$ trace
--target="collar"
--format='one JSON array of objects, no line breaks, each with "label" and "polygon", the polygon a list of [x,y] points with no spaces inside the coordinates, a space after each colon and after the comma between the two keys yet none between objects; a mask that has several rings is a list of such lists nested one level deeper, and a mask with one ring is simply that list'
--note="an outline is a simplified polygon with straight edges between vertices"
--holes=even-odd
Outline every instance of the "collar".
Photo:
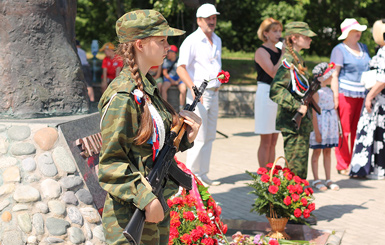
[{"label": "collar", "polygon": [[156,82],[151,75],[147,73],[146,76],[143,76],[142,72],[140,72],[140,76],[141,74],[144,90],[145,92],[151,96],[155,95],[154,94],[155,89],[157,88],[156,83]]},{"label": "collar", "polygon": [[[206,35],[200,27],[198,27],[198,29],[196,31],[197,35],[200,40],[207,40],[208,42],[208,37]],[[217,37],[217,36],[213,31],[212,36],[213,44],[216,41]]]}]

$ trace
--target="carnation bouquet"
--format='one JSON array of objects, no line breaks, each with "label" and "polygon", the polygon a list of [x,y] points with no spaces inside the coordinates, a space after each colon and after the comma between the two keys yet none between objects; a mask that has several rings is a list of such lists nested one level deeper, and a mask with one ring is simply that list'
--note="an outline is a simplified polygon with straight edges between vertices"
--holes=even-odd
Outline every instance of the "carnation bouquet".
[{"label": "carnation bouquet", "polygon": [[265,215],[269,218],[287,218],[296,222],[303,223],[307,221],[303,220],[311,217],[311,212],[315,210],[313,191],[309,186],[309,182],[292,173],[287,167],[283,168],[280,166],[275,164],[279,159],[284,157],[280,157],[273,163],[267,164],[267,168],[259,168],[256,174],[247,172],[253,179],[252,183],[248,185],[254,189],[251,193],[257,196],[251,210],[256,212],[261,215]]},{"label": "carnation bouquet", "polygon": [[[209,193],[207,189],[197,177],[192,174],[195,180],[193,183],[193,189],[188,192],[183,189],[181,193],[168,200],[168,205],[170,208],[170,215],[171,219],[170,224],[170,228],[169,245],[189,244],[197,244],[212,245],[226,242],[228,243],[224,235],[227,231],[227,226],[220,221],[221,207],[217,204]],[[178,165],[186,172],[191,173],[184,165],[183,163],[177,161]]]}]

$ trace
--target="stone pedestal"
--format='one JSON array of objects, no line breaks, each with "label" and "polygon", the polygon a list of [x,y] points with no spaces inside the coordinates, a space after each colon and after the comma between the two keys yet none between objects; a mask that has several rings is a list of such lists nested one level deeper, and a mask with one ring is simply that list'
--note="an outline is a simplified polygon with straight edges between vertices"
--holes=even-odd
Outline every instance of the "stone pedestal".
[{"label": "stone pedestal", "polygon": [[[0,237],[2,244],[22,245],[27,244],[105,244],[103,231],[99,212],[103,205],[105,194],[98,184],[95,169],[95,164],[98,160],[97,143],[93,142],[88,137],[99,133],[99,117],[98,113],[88,115],[24,120],[0,120],[0,212],[1,216]],[[80,154],[85,152],[76,144],[83,141],[95,144],[90,158],[83,158]]]}]

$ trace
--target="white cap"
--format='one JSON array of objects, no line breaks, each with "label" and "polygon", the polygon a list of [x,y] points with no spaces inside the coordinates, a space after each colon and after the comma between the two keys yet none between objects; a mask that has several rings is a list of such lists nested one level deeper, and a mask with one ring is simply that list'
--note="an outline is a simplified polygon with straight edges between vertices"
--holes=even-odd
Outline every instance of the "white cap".
[{"label": "white cap", "polygon": [[213,4],[206,3],[202,5],[197,9],[196,16],[197,18],[200,17],[206,18],[211,16],[214,15],[219,15],[220,13],[218,12]]},{"label": "white cap", "polygon": [[356,19],[352,18],[347,18],[340,24],[342,34],[340,35],[342,36],[338,37],[338,40],[342,40],[346,39],[348,35],[351,30],[364,31],[368,28],[367,27],[366,25],[360,25]]}]

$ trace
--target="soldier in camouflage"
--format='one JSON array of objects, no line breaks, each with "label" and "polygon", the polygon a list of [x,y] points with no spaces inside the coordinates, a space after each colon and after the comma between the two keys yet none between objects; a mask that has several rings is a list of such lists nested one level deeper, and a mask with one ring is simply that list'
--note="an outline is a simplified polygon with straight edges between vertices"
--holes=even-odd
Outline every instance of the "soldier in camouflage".
[{"label": "soldier in camouflage", "polygon": [[[168,244],[170,215],[164,214],[162,206],[156,196],[152,193],[152,189],[146,178],[152,168],[156,154],[161,149],[166,134],[177,120],[177,115],[170,105],[161,98],[155,81],[147,72],[151,66],[161,65],[170,47],[167,41],[167,36],[183,35],[184,31],[169,27],[166,20],[160,13],[153,10],[138,10],[124,14],[116,23],[116,31],[120,43],[117,52],[123,57],[125,66],[119,76],[112,81],[102,96],[98,106],[101,117],[101,131],[103,143],[100,155],[99,180],[101,187],[107,191],[107,195],[103,212],[102,222],[107,244],[129,244],[122,232],[131,218],[136,208],[145,210],[146,220],[142,236],[141,244]],[[180,145],[180,150],[183,151],[191,147],[201,124],[201,120],[194,113],[187,111],[181,111],[180,115],[185,118],[185,122],[188,126],[187,131]],[[164,196],[166,200],[178,190],[177,184],[169,180],[164,191]]]},{"label": "soldier in camouflage", "polygon": [[[300,50],[310,48],[311,38],[316,35],[309,27],[307,23],[301,22],[291,22],[285,26],[286,32],[285,38],[286,46],[286,50],[282,59],[282,64],[279,68],[272,82],[270,93],[270,98],[278,104],[278,108],[276,122],[276,129],[281,131],[283,136],[285,156],[289,164],[289,168],[296,174],[302,178],[306,179],[307,175],[307,171],[309,147],[309,137],[310,133],[313,129],[311,118],[304,116],[302,120],[301,125],[298,131],[291,120],[298,110],[305,116],[308,108],[300,102],[306,87],[306,80],[310,79],[309,75],[307,74],[303,58],[299,54]],[[296,74],[298,79],[295,78],[294,74]],[[298,86],[298,93],[295,91]]]}]

